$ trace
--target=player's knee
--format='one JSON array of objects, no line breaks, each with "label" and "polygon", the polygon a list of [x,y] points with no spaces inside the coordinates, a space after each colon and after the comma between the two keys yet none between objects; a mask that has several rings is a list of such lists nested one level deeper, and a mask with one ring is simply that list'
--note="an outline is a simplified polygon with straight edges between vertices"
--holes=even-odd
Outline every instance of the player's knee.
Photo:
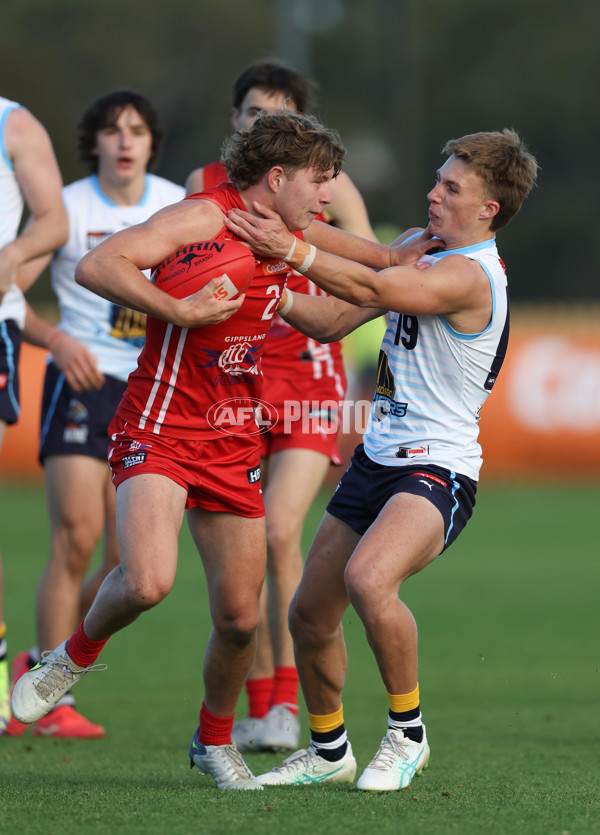
[{"label": "player's knee", "polygon": [[132,577],[122,573],[122,587],[123,597],[127,602],[129,608],[133,610],[142,611],[147,610],[152,608],[162,601],[169,593],[173,583],[158,577]]},{"label": "player's knee", "polygon": [[344,580],[348,597],[354,607],[362,609],[364,601],[370,601],[375,606],[383,591],[381,576],[376,572],[372,570],[363,570],[363,567],[359,565],[353,565],[351,561],[346,567],[344,574]]},{"label": "player's knee", "polygon": [[312,611],[307,607],[300,604],[296,595],[295,595],[290,605],[288,613],[288,623],[289,629],[294,641],[298,645],[317,645],[322,643],[324,638],[323,625],[318,617],[314,617]]},{"label": "player's knee", "polygon": [[300,544],[297,542],[296,525],[290,518],[284,515],[269,519],[268,518],[266,532],[270,559],[270,563],[283,560],[292,551],[298,550]]},{"label": "player's knee", "polygon": [[52,560],[65,559],[67,570],[74,575],[80,575],[86,573],[92,559],[95,549],[101,535],[91,526],[77,524],[63,528],[57,536],[53,537]]},{"label": "player's knee", "polygon": [[247,614],[232,614],[228,617],[226,613],[222,613],[215,620],[214,626],[219,635],[224,642],[238,647],[242,647],[246,646],[252,642],[255,636],[258,624],[258,617]]}]

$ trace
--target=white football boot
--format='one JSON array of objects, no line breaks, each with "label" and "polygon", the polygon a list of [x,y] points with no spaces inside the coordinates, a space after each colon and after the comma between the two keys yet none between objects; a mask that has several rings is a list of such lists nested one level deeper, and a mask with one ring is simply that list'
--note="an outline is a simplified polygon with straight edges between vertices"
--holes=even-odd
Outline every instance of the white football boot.
[{"label": "white football boot", "polygon": [[300,722],[297,716],[282,704],[272,706],[262,721],[256,741],[257,750],[280,751],[292,751],[298,748],[300,733]]},{"label": "white football boot", "polygon": [[73,662],[66,652],[66,640],[56,650],[43,652],[39,663],[20,677],[15,684],[11,700],[11,712],[20,723],[31,724],[40,719],[53,709],[64,695],[88,672],[107,670],[107,664],[98,664],[85,667],[80,667]]},{"label": "white football boot", "polygon": [[234,723],[231,734],[232,741],[240,752],[260,751],[260,748],[257,743],[264,719],[260,718],[252,717],[248,717]]},{"label": "white football boot", "polygon": [[423,739],[421,743],[416,742],[404,736],[403,730],[396,730],[388,729],[375,756],[364,771],[358,781],[357,786],[358,790],[377,791],[392,791],[402,789],[409,786],[414,776],[420,774],[428,765],[430,753],[425,731],[425,726],[423,726]]},{"label": "white football boot", "polygon": [[195,765],[200,773],[210,775],[214,778],[219,789],[228,790],[262,790],[263,786],[252,774],[235,745],[209,745],[205,746],[199,742],[197,728],[189,749],[190,765],[191,769]]},{"label": "white football boot", "polygon": [[257,777],[258,781],[265,786],[305,785],[309,784],[330,782],[341,783],[349,783],[353,781],[356,773],[356,761],[353,755],[350,743],[348,743],[346,751],[342,759],[335,761],[329,761],[318,755],[314,748],[310,744],[308,749],[302,749],[289,756],[279,767]]}]

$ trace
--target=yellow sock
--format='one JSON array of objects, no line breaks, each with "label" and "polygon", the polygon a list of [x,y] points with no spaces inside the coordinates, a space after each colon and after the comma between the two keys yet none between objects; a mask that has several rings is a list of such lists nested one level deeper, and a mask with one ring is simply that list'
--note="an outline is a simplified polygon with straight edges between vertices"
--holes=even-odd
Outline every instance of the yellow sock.
[{"label": "yellow sock", "polygon": [[318,715],[308,714],[310,729],[316,733],[325,733],[333,731],[342,725],[344,721],[343,714],[343,706],[339,706],[341,707],[334,713],[326,715]]},{"label": "yellow sock", "polygon": [[420,702],[419,691],[419,684],[411,693],[398,695],[387,693],[390,710],[395,713],[403,713],[416,708],[419,707]]}]

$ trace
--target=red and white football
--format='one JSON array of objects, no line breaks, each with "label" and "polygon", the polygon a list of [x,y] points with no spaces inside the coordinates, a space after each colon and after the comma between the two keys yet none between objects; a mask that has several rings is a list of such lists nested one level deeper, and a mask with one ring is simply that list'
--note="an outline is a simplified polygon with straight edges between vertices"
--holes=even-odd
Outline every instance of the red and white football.
[{"label": "red and white football", "polygon": [[239,241],[212,239],[208,241],[190,243],[180,248],[169,256],[152,271],[151,279],[155,285],[175,298],[183,299],[202,289],[211,279],[218,277],[224,278],[224,284],[215,291],[215,298],[225,300],[234,298],[247,290],[253,278],[255,266],[254,256],[248,248]]}]

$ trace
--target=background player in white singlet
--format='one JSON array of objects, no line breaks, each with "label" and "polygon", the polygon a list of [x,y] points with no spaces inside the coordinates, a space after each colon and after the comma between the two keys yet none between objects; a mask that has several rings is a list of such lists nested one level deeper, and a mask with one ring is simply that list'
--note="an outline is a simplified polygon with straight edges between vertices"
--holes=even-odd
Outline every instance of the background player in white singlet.
[{"label": "background player in white singlet", "polygon": [[[50,139],[44,127],[32,114],[18,103],[0,97],[0,450],[3,443],[7,425],[15,423],[19,415],[18,363],[26,307],[23,295],[15,283],[19,267],[28,260],[52,251],[67,240],[68,222],[61,194],[62,180]],[[7,660],[6,626],[4,622],[2,561],[0,556],[0,734],[4,733],[9,717],[9,680]],[[31,221],[27,229],[18,234],[25,204],[30,214]]]},{"label": "background player in white singlet", "polygon": [[[298,719],[298,680],[287,616],[289,605],[302,573],[301,537],[305,518],[331,463],[340,464],[335,435],[324,414],[318,421],[301,412],[304,404],[326,403],[330,406],[343,400],[346,383],[340,342],[321,345],[297,332],[277,316],[263,353],[263,399],[278,410],[280,420],[274,429],[262,435],[263,447],[261,463],[267,530],[267,580],[262,598],[256,658],[247,682],[248,717],[235,723],[232,736],[239,750],[293,750],[298,746],[300,726]],[[308,78],[277,62],[258,62],[247,68],[234,82],[231,121],[235,130],[248,128],[260,113],[272,113],[285,109],[294,112],[308,112],[313,84]],[[341,171],[331,183],[331,202],[323,207],[321,218],[337,227],[375,241],[363,199],[348,175]],[[228,177],[221,163],[212,163],[191,173],[186,184],[188,195],[216,185]],[[321,294],[321,290],[306,277],[295,273],[290,276],[287,286],[299,292]],[[295,416],[285,433],[286,415]],[[322,423],[326,433],[317,431]]]},{"label": "background player in white singlet", "polygon": [[[38,649],[19,653],[13,662],[13,681],[39,659],[39,653],[51,648],[70,635],[89,606],[105,576],[119,560],[115,523],[115,495],[106,461],[109,423],[125,389],[128,375],[135,367],[145,334],[145,316],[105,300],[75,283],[74,272],[79,259],[113,233],[143,221],[158,210],[185,197],[183,187],[148,172],[156,160],[162,135],[158,114],[149,101],[136,92],[125,90],[112,92],[91,104],[79,124],[79,149],[81,161],[91,166],[92,174],[63,188],[69,219],[69,241],[53,256],[50,267],[52,286],[59,302],[60,320],[57,328],[28,311],[24,338],[52,351],[45,378],[41,425],[40,456],[45,472],[46,493],[51,527],[50,555],[38,588],[36,607]],[[85,738],[103,736],[105,730],[77,712],[69,693],[60,705],[33,728],[37,735]],[[19,273],[19,283],[25,288],[47,266],[48,258],[33,262]],[[104,532],[103,561],[98,570],[85,582],[94,550]],[[7,733],[15,735],[28,729],[13,719]]]},{"label": "background player in white singlet", "polygon": [[[337,299],[284,294],[281,305],[289,322],[318,339],[337,339],[383,310],[391,312],[379,359],[379,369],[368,428],[326,511],[308,555],[303,575],[289,611],[301,684],[309,712],[311,745],[259,779],[265,785],[305,784],[310,781],[352,781],[355,765],[344,726],[342,696],[347,660],[341,622],[350,603],[360,617],[376,659],[389,701],[388,729],[375,756],[358,781],[359,790],[385,791],[403,789],[429,762],[429,746],[421,717],[417,671],[417,627],[411,612],[397,596],[402,582],[420,571],[454,541],[471,515],[482,454],[477,440],[479,414],[500,369],[508,336],[507,278],[495,244],[495,233],[515,215],[535,182],[538,165],[514,131],[475,133],[446,143],[447,158],[429,195],[429,225],[422,234],[400,236],[398,250],[407,252],[420,241],[444,248],[411,266],[393,266],[378,273],[360,264],[330,255],[333,229],[313,223],[308,238],[319,250],[299,241],[289,257],[292,238],[272,212],[253,207],[255,215],[230,211],[229,229],[250,241],[255,253],[283,257],[293,266],[303,263],[312,279]],[[347,258],[366,263],[354,255],[352,237],[347,244]]]}]

